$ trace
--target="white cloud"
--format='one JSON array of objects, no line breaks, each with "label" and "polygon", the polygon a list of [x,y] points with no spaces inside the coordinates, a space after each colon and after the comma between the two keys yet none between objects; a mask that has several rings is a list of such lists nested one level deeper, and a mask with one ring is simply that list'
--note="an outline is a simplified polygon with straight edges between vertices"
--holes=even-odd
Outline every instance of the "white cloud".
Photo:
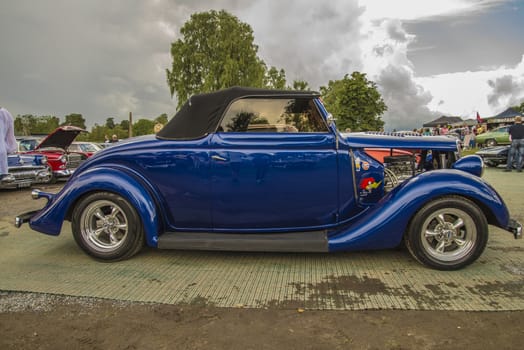
[{"label": "white cloud", "polygon": [[401,20],[422,20],[439,16],[464,15],[486,10],[493,6],[508,1],[506,0],[447,0],[431,1],[409,0],[397,0],[393,1],[375,0],[361,0],[360,4],[366,8],[365,17],[371,21],[389,18]]},{"label": "white cloud", "polygon": [[465,117],[473,117],[477,111],[486,116],[497,114],[511,104],[519,104],[524,92],[523,73],[524,57],[519,65],[513,68],[499,67],[485,71],[452,73],[426,77],[416,77],[414,64],[408,59],[409,46],[415,42],[416,36],[403,29],[403,20],[421,20],[439,16],[466,15],[485,10],[502,1],[447,1],[429,2],[401,0],[393,2],[373,1],[360,2],[366,9],[363,15],[369,21],[363,21],[362,31],[364,39],[360,44],[364,69],[371,79],[376,81],[389,110],[383,116],[387,129],[405,129],[419,127],[424,123],[441,115],[457,115]]},{"label": "white cloud", "polygon": [[516,67],[500,67],[496,69],[472,72],[461,72],[416,78],[416,81],[432,93],[433,99],[428,106],[432,109],[438,109],[450,115],[457,115],[472,118],[478,110],[481,116],[492,116],[497,114],[514,104],[520,104],[524,98],[524,54],[521,61]]},{"label": "white cloud", "polygon": [[147,2],[126,0],[75,2],[56,0],[44,3],[22,0],[0,4],[0,36],[3,46],[0,92],[3,103],[15,114],[54,114],[60,117],[73,112],[82,113],[90,125],[103,122],[108,116],[126,117],[128,112],[153,118],[164,112],[173,115],[176,103],[170,96],[164,71],[171,65],[170,44],[180,37],[179,30],[194,12],[225,9],[252,27],[261,58],[269,65],[284,69],[289,82],[295,79],[304,79],[315,89],[356,70],[366,73],[369,78],[377,83],[390,109],[384,116],[387,128],[417,127],[437,112],[466,115],[478,109],[485,115],[522,96],[522,61],[518,67],[487,69],[481,72],[466,72],[425,77],[417,76],[415,67],[408,57],[409,49],[418,37],[406,29],[406,21],[423,21],[440,16],[464,16],[488,10],[503,0],[383,1],[374,0],[358,1],[337,0],[326,2],[307,0],[273,1],[263,0],[252,2],[233,0],[158,0]]}]

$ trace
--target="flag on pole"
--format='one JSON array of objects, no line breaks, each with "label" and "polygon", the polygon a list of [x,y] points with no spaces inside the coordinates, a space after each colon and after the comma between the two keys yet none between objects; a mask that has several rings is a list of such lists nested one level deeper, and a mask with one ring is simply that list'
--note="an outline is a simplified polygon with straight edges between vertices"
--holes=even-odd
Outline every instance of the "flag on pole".
[{"label": "flag on pole", "polygon": [[476,117],[477,123],[483,123],[483,121],[478,112],[477,113]]}]

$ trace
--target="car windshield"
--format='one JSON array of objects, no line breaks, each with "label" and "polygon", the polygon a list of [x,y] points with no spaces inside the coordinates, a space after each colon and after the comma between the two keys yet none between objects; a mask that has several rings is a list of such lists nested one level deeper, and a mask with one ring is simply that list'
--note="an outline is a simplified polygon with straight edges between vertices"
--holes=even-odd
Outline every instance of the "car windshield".
[{"label": "car windshield", "polygon": [[81,150],[84,152],[96,152],[101,149],[97,148],[94,144],[85,143],[87,144],[81,144],[79,145]]}]

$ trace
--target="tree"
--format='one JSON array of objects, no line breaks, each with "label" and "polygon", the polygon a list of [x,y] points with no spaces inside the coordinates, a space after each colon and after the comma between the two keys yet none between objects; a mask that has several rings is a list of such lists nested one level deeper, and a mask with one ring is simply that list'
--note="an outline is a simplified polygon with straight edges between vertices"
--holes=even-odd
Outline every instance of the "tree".
[{"label": "tree", "polygon": [[86,129],[85,120],[82,115],[83,114],[74,113],[67,115],[65,117],[65,122],[61,124],[62,126],[66,125],[70,125],[79,127],[83,129]]},{"label": "tree", "polygon": [[127,119],[125,119],[121,121],[119,125],[121,129],[127,132],[129,131],[129,120]]},{"label": "tree", "polygon": [[263,87],[266,68],[265,64],[257,55],[258,48],[254,43],[253,31],[249,24],[241,22],[238,18],[223,10],[218,12],[211,9],[211,11],[193,14],[180,30],[183,37],[171,44],[171,53],[173,60],[171,70],[167,69],[167,82],[172,95],[176,94],[179,108],[192,94],[214,91],[237,85],[255,87]]},{"label": "tree", "polygon": [[48,134],[55,130],[59,125],[59,118],[52,116],[42,116],[25,115],[21,116],[17,116],[14,121],[15,133],[20,135],[43,134]]},{"label": "tree", "polygon": [[106,119],[106,122],[105,126],[110,129],[114,129],[115,126],[114,117],[110,117]]},{"label": "tree", "polygon": [[20,116],[19,114],[15,119],[14,122],[14,130],[15,134],[20,135],[25,135],[23,136],[31,135],[31,126],[35,124],[35,121],[36,117],[32,115],[28,114]]},{"label": "tree", "polygon": [[327,87],[321,87],[321,93],[326,109],[331,112],[337,121],[339,129],[342,130],[349,128],[353,131],[360,131],[379,130],[383,127],[384,123],[379,116],[386,111],[387,107],[377,89],[376,84],[366,78],[366,74],[358,72],[353,72],[350,77],[346,74],[342,80],[330,81]]},{"label": "tree", "polygon": [[309,86],[309,85],[306,81],[302,80],[294,80],[291,89],[294,90],[300,90],[305,91],[310,89]]},{"label": "tree", "polygon": [[512,108],[517,111],[521,113],[522,114],[524,114],[524,102],[523,102],[519,105],[513,106]]},{"label": "tree", "polygon": [[286,83],[285,71],[282,69],[278,70],[277,68],[272,66],[266,73],[265,80],[265,87],[272,89],[281,89],[279,90],[285,89]]},{"label": "tree", "polygon": [[168,115],[165,113],[164,113],[160,115],[154,120],[155,125],[157,123],[163,124],[161,125],[166,125],[168,121]]},{"label": "tree", "polygon": [[154,128],[155,122],[149,119],[141,119],[134,123],[133,124],[133,130],[134,136],[139,136],[143,135],[152,134],[154,133]]}]

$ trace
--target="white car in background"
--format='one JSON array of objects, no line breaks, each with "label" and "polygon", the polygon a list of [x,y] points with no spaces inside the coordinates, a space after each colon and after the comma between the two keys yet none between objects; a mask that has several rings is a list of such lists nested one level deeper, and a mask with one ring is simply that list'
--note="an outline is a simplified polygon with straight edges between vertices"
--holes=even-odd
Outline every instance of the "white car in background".
[{"label": "white car in background", "polygon": [[98,143],[90,142],[84,142],[78,141],[80,142],[73,142],[68,148],[68,152],[72,152],[79,153],[83,155],[87,158],[91,157],[93,154],[101,150],[102,150],[102,148]]}]

